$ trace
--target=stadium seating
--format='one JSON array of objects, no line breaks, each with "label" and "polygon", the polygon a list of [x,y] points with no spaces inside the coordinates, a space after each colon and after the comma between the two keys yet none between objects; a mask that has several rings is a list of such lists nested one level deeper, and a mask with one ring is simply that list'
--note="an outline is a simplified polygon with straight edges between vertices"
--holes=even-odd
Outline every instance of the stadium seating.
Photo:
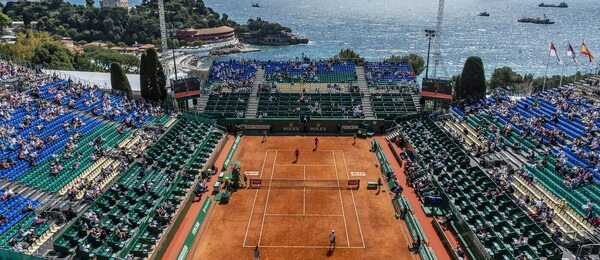
[{"label": "stadium seating", "polygon": [[[361,94],[355,93],[260,93],[258,108],[259,117],[270,118],[298,118],[301,116],[308,116],[312,118],[364,118],[361,107]],[[314,105],[318,101],[318,107]],[[301,97],[304,101],[300,101]]]},{"label": "stadium seating", "polygon": [[[6,218],[6,222],[0,226],[0,241],[1,245],[9,245],[9,241],[14,237],[16,239],[23,239],[25,238],[20,236],[24,230],[28,230],[32,225],[33,218],[35,217],[35,212],[27,210],[27,206],[29,203],[34,210],[42,204],[39,201],[24,197],[17,193],[15,196],[5,201],[0,201],[0,214]],[[44,233],[49,227],[42,224],[42,225],[35,227],[33,232],[37,235]],[[2,194],[7,191],[0,190],[1,195]],[[17,240],[12,243],[18,242]]]},{"label": "stadium seating", "polygon": [[205,114],[211,117],[224,118],[243,118],[246,111],[250,95],[250,93],[220,93],[218,94],[211,94],[204,110],[204,114]]},{"label": "stadium seating", "polygon": [[388,120],[392,120],[398,116],[410,114],[415,114],[417,111],[413,100],[411,94],[401,93],[384,93],[380,94],[371,94],[371,101],[374,112],[377,117]]},{"label": "stadium seating", "polygon": [[388,87],[393,86],[400,83],[404,84],[408,84],[412,83],[415,79],[414,74],[411,67],[409,63],[405,62],[365,62],[364,66],[367,82],[370,87],[379,88],[384,88]]},{"label": "stadium seating", "polygon": [[153,118],[151,112],[152,108],[141,108],[145,106],[136,101],[130,101],[125,96],[114,95],[84,84],[78,84],[64,80],[58,80],[53,82],[43,85],[29,91],[32,95],[37,95],[41,98],[65,106],[86,112],[90,112],[98,116],[102,116],[106,119],[113,120],[117,122],[127,122],[131,121],[131,126],[140,127],[146,122]]},{"label": "stadium seating", "polygon": [[[117,127],[113,125],[104,125],[99,127],[91,133],[84,136],[81,140],[77,142],[77,148],[72,151],[73,156],[71,158],[64,158],[64,153],[57,155],[63,158],[61,165],[65,170],[56,176],[52,176],[50,172],[50,162],[47,161],[25,173],[16,180],[23,184],[34,187],[53,192],[57,192],[76,178],[90,166],[94,167],[99,165],[89,157],[95,152],[93,146],[89,144],[100,137],[104,138],[103,148],[111,148],[125,139],[131,132],[127,130],[122,134],[117,133]],[[75,168],[72,167],[75,162],[79,163],[79,167]],[[80,153],[80,158],[74,155]]]},{"label": "stadium seating", "polygon": [[352,62],[332,62],[314,61],[292,62],[272,62],[271,61],[262,63],[265,70],[265,76],[267,81],[273,81],[285,83],[315,82],[328,83],[352,82],[357,80],[355,70],[355,64]]},{"label": "stadium seating", "polygon": [[[554,170],[556,165],[554,156],[544,156],[548,161],[548,165],[541,167],[526,167],[526,170],[538,179],[540,183],[550,191],[557,197],[565,201],[579,214],[584,215],[584,211],[581,207],[586,204],[588,200],[596,201],[600,201],[600,197],[588,194],[598,194],[600,191],[600,184],[594,184],[575,189],[567,187],[564,183],[565,177],[559,174]],[[484,123],[493,124],[501,129],[506,125],[508,120],[503,119],[502,115],[494,115],[490,116],[486,113],[481,113],[477,115],[469,115],[466,123],[476,127]],[[509,134],[503,134],[502,138],[505,140],[506,144],[512,146],[516,143],[520,143],[522,148],[535,152],[536,144],[529,139],[520,137],[514,130]],[[595,213],[598,217],[600,213],[600,209],[596,208]]]},{"label": "stadium seating", "polygon": [[209,71],[208,82],[221,82],[229,80],[243,80],[253,78],[257,70],[256,68],[257,66],[254,62],[248,61],[242,61],[231,60],[227,61],[214,61]]},{"label": "stadium seating", "polygon": [[[32,116],[31,122],[30,126],[19,130],[17,134],[27,140],[31,134],[45,141],[52,136],[58,137],[55,141],[48,143],[47,141],[42,149],[36,149],[38,155],[34,162],[38,165],[50,158],[52,154],[62,150],[70,137],[74,134],[74,130],[67,130],[63,127],[63,123],[68,123],[76,117],[82,120],[85,124],[77,129],[78,133],[85,135],[97,127],[98,121],[85,116],[79,116],[72,112],[66,112],[50,121],[40,120],[37,116]],[[20,148],[13,151],[6,149],[2,153],[2,160],[6,160],[10,158],[14,160],[16,164],[7,169],[0,169],[0,177],[6,178],[10,180],[14,180],[26,172],[34,168],[28,161],[17,159]],[[23,121],[24,116],[29,115],[33,115],[38,112],[36,108],[27,112],[22,108],[18,108],[17,111],[10,120],[1,123],[7,126],[12,126],[18,129],[18,125]],[[44,127],[40,130],[35,129],[39,125]]]},{"label": "stadium seating", "polygon": [[[401,130],[417,152],[426,168],[433,168],[433,181],[438,191],[442,192],[450,204],[450,210],[459,214],[454,217],[460,217],[465,221],[467,229],[476,234],[483,228],[487,229],[486,237],[472,238],[485,249],[483,253],[495,259],[510,258],[514,256],[516,252],[520,252],[532,259],[543,257],[554,259],[561,257],[563,253],[558,246],[506,195],[488,197],[484,195],[487,191],[498,189],[497,185],[478,167],[470,167],[468,158],[453,141],[431,120],[418,118],[404,121],[398,123]],[[522,235],[526,235],[528,239],[526,244],[517,244],[517,239]],[[461,226],[452,221],[453,229],[460,235]],[[446,159],[440,164],[435,162],[440,160],[439,155],[447,153]],[[476,249],[470,246],[471,242],[466,241],[462,243],[471,251]]]},{"label": "stadium seating", "polygon": [[[212,123],[186,115],[178,121],[146,153],[146,166],[135,164],[120,177],[116,184],[91,205],[89,209],[54,242],[54,250],[63,257],[74,254],[81,259],[96,258],[100,259],[121,258],[145,258],[150,255],[183,202],[185,197],[194,183],[197,172],[203,168],[223,135],[221,131],[215,129]],[[90,234],[89,229],[96,225],[107,232],[106,237],[98,237]],[[179,173],[177,169],[184,169],[183,173]]]}]

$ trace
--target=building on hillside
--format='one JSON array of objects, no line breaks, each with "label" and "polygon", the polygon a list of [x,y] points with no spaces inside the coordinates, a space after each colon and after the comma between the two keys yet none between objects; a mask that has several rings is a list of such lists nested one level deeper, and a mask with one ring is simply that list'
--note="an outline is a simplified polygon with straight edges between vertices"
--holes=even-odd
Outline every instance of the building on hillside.
[{"label": "building on hillside", "polygon": [[67,37],[63,37],[61,40],[61,42],[70,52],[75,53],[79,53],[83,52],[83,48],[82,47],[77,45],[71,38]]},{"label": "building on hillside", "polygon": [[108,44],[105,43],[100,41],[94,41],[89,43],[88,43],[84,45],[84,47],[93,46],[97,46],[104,49],[109,49]]},{"label": "building on hillside", "polygon": [[175,38],[187,42],[202,41],[206,43],[213,43],[230,41],[235,39],[235,31],[233,28],[226,26],[220,26],[222,27],[199,29],[195,29],[191,28],[178,30],[176,32]]},{"label": "building on hillside", "polygon": [[128,0],[101,0],[101,7],[105,8],[112,7],[128,8]]}]

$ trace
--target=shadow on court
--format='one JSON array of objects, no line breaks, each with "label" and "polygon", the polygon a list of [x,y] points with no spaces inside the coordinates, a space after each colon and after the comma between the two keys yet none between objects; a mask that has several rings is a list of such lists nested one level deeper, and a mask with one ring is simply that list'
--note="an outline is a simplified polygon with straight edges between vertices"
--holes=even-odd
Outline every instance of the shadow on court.
[{"label": "shadow on court", "polygon": [[329,248],[326,253],[326,257],[330,257],[333,256],[335,249],[335,247],[331,248]]}]

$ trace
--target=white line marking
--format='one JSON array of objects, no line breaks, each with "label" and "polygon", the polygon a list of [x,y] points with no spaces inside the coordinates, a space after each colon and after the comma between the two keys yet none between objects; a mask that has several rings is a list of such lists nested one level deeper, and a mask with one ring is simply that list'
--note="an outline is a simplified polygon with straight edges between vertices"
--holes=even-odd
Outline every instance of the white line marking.
[{"label": "white line marking", "polygon": [[[304,189],[303,194],[303,215],[306,215],[306,187],[302,188]],[[303,179],[306,180],[306,166],[304,166],[303,169]]]},{"label": "white line marking", "polygon": [[[357,211],[355,199],[353,194],[353,190],[350,190],[352,199],[358,224],[359,230],[360,233],[363,246],[364,248],[365,246],[364,238],[363,236],[362,229],[359,218],[358,211]],[[346,154],[342,151],[343,158],[344,164],[346,171],[347,176],[348,174],[348,169],[346,160],[345,155]],[[349,176],[348,177],[349,179]]]},{"label": "white line marking", "polygon": [[[340,197],[340,201],[342,212],[344,223],[345,230],[348,246],[348,247],[350,246],[347,225],[345,216],[345,212],[343,202],[341,191],[341,190],[338,189],[339,197]],[[340,186],[339,177],[338,173],[337,168],[335,157],[335,153],[333,150],[332,152],[334,163],[334,165],[336,165],[335,169],[337,182],[338,182],[338,186]]]},{"label": "white line marking", "polygon": [[[326,150],[318,149],[317,151],[313,151],[313,149],[309,149],[307,150],[300,150],[298,151],[303,151],[318,152],[335,151],[343,151],[341,150]],[[281,149],[273,150],[270,149],[266,151],[274,151],[287,152],[291,152],[295,151],[295,149],[293,150],[288,150],[284,149],[280,150]]]},{"label": "white line marking", "polygon": [[[272,246],[266,245],[262,245],[259,247],[266,248],[297,248],[316,249],[320,249],[331,248],[328,246],[295,246],[275,245],[270,245]],[[336,249],[365,249],[365,247],[352,247],[336,246]],[[253,248],[256,246],[245,246],[243,247],[249,248]]]},{"label": "white line marking", "polygon": [[[251,222],[252,217],[258,195],[258,188],[255,193],[255,196],[252,208],[250,214],[246,231],[244,238],[243,245],[245,246],[248,233]],[[263,161],[263,163],[261,168],[261,172],[260,174],[262,178],[262,172],[264,171],[264,167],[265,165],[268,152],[269,151],[265,151],[265,155]],[[247,185],[249,184],[244,184]]]},{"label": "white line marking", "polygon": [[273,216],[290,217],[304,216],[313,217],[343,217],[343,215],[339,215],[321,214],[280,214],[270,213],[265,215],[269,216]]},{"label": "white line marking", "polygon": [[[269,198],[271,187],[274,171],[275,168],[273,163],[273,165],[271,175],[270,184],[267,192],[267,196],[265,204],[261,226],[258,243],[259,247],[261,242],[264,225],[264,221],[266,216]],[[275,152],[274,163],[276,162],[278,151],[276,150]]]},{"label": "white line marking", "polygon": [[279,167],[300,167],[304,166],[313,167],[333,167],[336,165],[318,165],[300,164],[277,164],[274,166]]}]

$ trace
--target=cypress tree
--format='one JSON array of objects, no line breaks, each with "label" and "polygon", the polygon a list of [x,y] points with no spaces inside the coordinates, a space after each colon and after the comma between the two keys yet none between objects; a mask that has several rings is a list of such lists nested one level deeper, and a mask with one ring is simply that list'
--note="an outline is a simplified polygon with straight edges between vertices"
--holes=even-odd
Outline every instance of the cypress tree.
[{"label": "cypress tree", "polygon": [[456,95],[457,99],[462,100],[464,99],[469,100],[477,100],[483,98],[485,95],[486,89],[485,70],[484,72],[483,62],[480,57],[474,56],[470,56],[465,62],[461,76],[461,80],[460,84],[456,88]]},{"label": "cypress tree", "polygon": [[142,53],[140,61],[140,88],[141,96],[145,99],[150,99],[149,79],[148,78],[148,60],[147,55],[146,53]]},{"label": "cypress tree", "polygon": [[129,96],[131,96],[132,92],[130,84],[126,75],[124,71],[119,63],[113,62],[110,69],[111,74],[111,85],[113,90],[116,90],[124,92]]},{"label": "cypress tree", "polygon": [[160,85],[161,83],[159,77],[160,62],[158,58],[158,53],[153,49],[148,49],[146,53],[147,54],[146,61],[147,65],[146,65],[148,80],[148,87],[150,95],[149,99],[153,101],[159,101],[162,95]]}]

